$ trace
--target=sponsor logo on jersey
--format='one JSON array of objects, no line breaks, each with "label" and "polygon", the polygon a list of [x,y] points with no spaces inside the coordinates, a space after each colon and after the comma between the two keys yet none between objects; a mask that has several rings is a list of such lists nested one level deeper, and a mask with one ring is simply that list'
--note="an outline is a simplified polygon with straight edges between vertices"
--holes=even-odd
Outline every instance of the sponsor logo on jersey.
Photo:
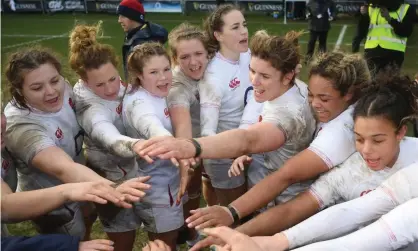
[{"label": "sponsor logo on jersey", "polygon": [[234,90],[238,87],[240,86],[240,80],[236,77],[230,81],[229,86],[232,90]]},{"label": "sponsor logo on jersey", "polygon": [[262,122],[262,115],[259,115],[258,122]]},{"label": "sponsor logo on jersey", "polygon": [[4,171],[7,171],[9,169],[10,165],[9,161],[5,159],[2,159],[2,166],[1,166]]},{"label": "sponsor logo on jersey", "polygon": [[165,108],[164,111],[165,116],[168,117],[169,117],[170,114],[169,113],[168,108]]},{"label": "sponsor logo on jersey", "polygon": [[117,106],[116,110],[117,114],[119,114],[120,115],[122,111],[122,103],[121,103]]},{"label": "sponsor logo on jersey", "polygon": [[73,100],[71,99],[73,98],[69,98],[68,102],[69,102],[70,107],[75,111],[75,104]]},{"label": "sponsor logo on jersey", "polygon": [[366,190],[362,192],[361,191],[360,197],[367,194],[372,191],[374,190]]},{"label": "sponsor logo on jersey", "polygon": [[55,133],[56,138],[60,140],[64,138],[64,136],[62,130],[58,127]]}]

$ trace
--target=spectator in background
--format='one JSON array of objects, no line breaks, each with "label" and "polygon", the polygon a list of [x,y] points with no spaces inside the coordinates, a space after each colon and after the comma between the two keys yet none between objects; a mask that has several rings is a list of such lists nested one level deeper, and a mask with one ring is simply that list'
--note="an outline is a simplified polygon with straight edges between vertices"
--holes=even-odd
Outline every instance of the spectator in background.
[{"label": "spectator in background", "polygon": [[336,14],[334,2],[331,0],[310,0],[307,4],[307,14],[306,16],[309,21],[310,38],[308,43],[308,47],[305,62],[306,63],[311,59],[314,53],[316,40],[319,40],[319,52],[326,52],[326,45],[328,32],[330,29],[330,22],[334,19]]},{"label": "spectator in background", "polygon": [[[355,53],[359,52],[360,48],[360,45],[361,41],[366,37],[364,36],[366,35],[362,34],[360,26],[358,25],[357,27],[356,34],[353,39],[352,44],[352,52]],[[368,6],[366,2],[364,2],[364,3],[360,8],[360,14],[363,15],[367,15],[368,9],[367,11]]]},{"label": "spectator in background", "polygon": [[367,36],[367,39],[365,43],[365,57],[368,62],[370,70],[375,73],[389,65],[394,65],[399,68],[401,68],[403,61],[408,37],[412,34],[414,22],[416,14],[414,8],[408,4],[404,4],[402,0],[382,0],[377,4],[369,5],[367,14],[361,16],[359,23],[359,31],[362,36]]},{"label": "spectator in background", "polygon": [[117,13],[119,16],[118,21],[121,25],[126,34],[124,43],[122,47],[123,63],[125,78],[126,81],[128,79],[127,62],[128,55],[132,52],[135,46],[147,42],[159,42],[163,44],[167,41],[168,37],[168,32],[165,28],[160,25],[146,21],[144,8],[139,0],[122,0],[117,9]]}]

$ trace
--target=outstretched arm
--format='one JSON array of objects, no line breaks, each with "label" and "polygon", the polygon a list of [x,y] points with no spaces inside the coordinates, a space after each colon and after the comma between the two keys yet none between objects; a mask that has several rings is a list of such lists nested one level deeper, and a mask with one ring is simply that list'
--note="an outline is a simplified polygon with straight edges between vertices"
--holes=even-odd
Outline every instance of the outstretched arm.
[{"label": "outstretched arm", "polygon": [[123,195],[115,191],[112,187],[101,182],[94,182],[72,183],[65,184],[49,188],[23,192],[13,193],[5,182],[2,179],[1,183],[2,193],[1,199],[2,221],[11,222],[21,221],[31,219],[49,212],[59,207],[68,201],[90,201],[102,204],[104,204],[108,201],[116,203],[123,199]]},{"label": "outstretched arm", "polygon": [[310,251],[319,250],[323,251],[332,250],[352,250],[363,251],[374,250],[385,251],[396,250],[411,244],[418,242],[418,198],[415,198],[397,207],[372,224],[346,236],[331,240],[317,243],[300,248],[295,250],[306,251]]},{"label": "outstretched arm", "polygon": [[[376,219],[393,209],[397,204],[387,193],[380,189],[377,189],[364,196],[329,208],[315,215],[295,226],[283,232],[289,243],[289,247],[290,249],[311,243],[330,239],[338,237],[348,233]],[[315,232],[311,230],[315,228]]]}]

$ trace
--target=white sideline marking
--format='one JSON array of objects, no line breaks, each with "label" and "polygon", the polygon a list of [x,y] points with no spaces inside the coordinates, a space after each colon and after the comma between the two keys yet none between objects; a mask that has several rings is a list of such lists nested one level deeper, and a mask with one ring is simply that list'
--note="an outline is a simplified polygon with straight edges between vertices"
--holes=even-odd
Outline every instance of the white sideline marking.
[{"label": "white sideline marking", "polygon": [[[27,45],[29,44],[36,43],[43,41],[49,40],[57,38],[68,38],[68,34],[66,33],[64,33],[60,35],[49,35],[29,34],[3,34],[0,36],[5,37],[9,37],[34,38],[39,38],[29,41],[20,43],[7,46],[3,47],[3,49],[9,49]],[[102,36],[100,38],[108,39],[113,37],[111,36]]]},{"label": "white sideline marking", "polygon": [[341,30],[336,43],[335,46],[334,50],[338,50],[340,47],[342,43],[347,27],[347,25],[344,25]]},{"label": "white sideline marking", "polygon": [[61,37],[63,37],[68,34],[66,33],[64,33],[64,34],[52,36],[45,37],[29,41],[20,43],[7,46],[3,47],[3,49],[7,49],[14,48],[30,44],[39,42],[53,39]]}]

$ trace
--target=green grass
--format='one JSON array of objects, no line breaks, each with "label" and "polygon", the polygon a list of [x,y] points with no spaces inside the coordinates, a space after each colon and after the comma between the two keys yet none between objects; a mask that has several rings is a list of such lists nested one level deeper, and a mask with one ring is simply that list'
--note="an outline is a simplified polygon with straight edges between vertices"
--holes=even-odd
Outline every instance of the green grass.
[{"label": "green grass", "polygon": [[[124,38],[124,34],[120,26],[117,22],[117,16],[108,14],[70,14],[61,13],[53,15],[29,14],[2,14],[1,19],[1,43],[2,79],[1,83],[2,91],[2,101],[4,105],[7,101],[9,96],[5,88],[6,82],[3,74],[3,70],[9,53],[19,50],[26,46],[40,45],[51,48],[60,55],[64,69],[64,75],[72,84],[77,80],[75,75],[69,71],[67,64],[68,54],[68,33],[76,23],[84,23],[93,24],[100,20],[103,20],[104,35],[108,38],[103,38],[101,42],[109,44],[113,46],[119,55],[121,55],[121,48]],[[307,28],[307,24],[303,21],[294,22],[290,21],[288,25],[284,25],[282,20],[276,20],[265,15],[257,14],[247,14],[247,18],[250,35],[260,29],[265,29],[274,34],[284,34],[290,30],[302,30]],[[328,51],[333,49],[343,25],[347,25],[347,29],[340,49],[351,52],[351,40],[355,33],[356,27],[356,20],[352,18],[346,18],[334,22],[328,38]],[[191,23],[200,25],[206,14],[193,13],[192,15],[186,16],[175,14],[153,14],[147,14],[148,19],[160,24],[170,30],[177,25],[186,20]],[[406,53],[403,71],[411,76],[418,72],[418,34],[416,31],[408,42],[409,45]],[[24,222],[19,224],[9,225],[9,229],[12,234],[21,235],[33,235],[37,234],[30,222]],[[92,238],[106,238],[105,234],[102,230],[100,223],[97,221],[94,225],[92,233]],[[134,250],[141,250],[141,244],[145,242],[147,238],[143,231],[139,231]],[[305,53],[308,39],[308,34],[304,34],[300,40],[302,53]],[[307,68],[303,67],[300,78],[304,81],[307,82]],[[55,38],[47,37],[53,35],[60,36]],[[22,37],[17,37],[18,34],[26,36]],[[44,34],[45,37],[39,37]]]}]

